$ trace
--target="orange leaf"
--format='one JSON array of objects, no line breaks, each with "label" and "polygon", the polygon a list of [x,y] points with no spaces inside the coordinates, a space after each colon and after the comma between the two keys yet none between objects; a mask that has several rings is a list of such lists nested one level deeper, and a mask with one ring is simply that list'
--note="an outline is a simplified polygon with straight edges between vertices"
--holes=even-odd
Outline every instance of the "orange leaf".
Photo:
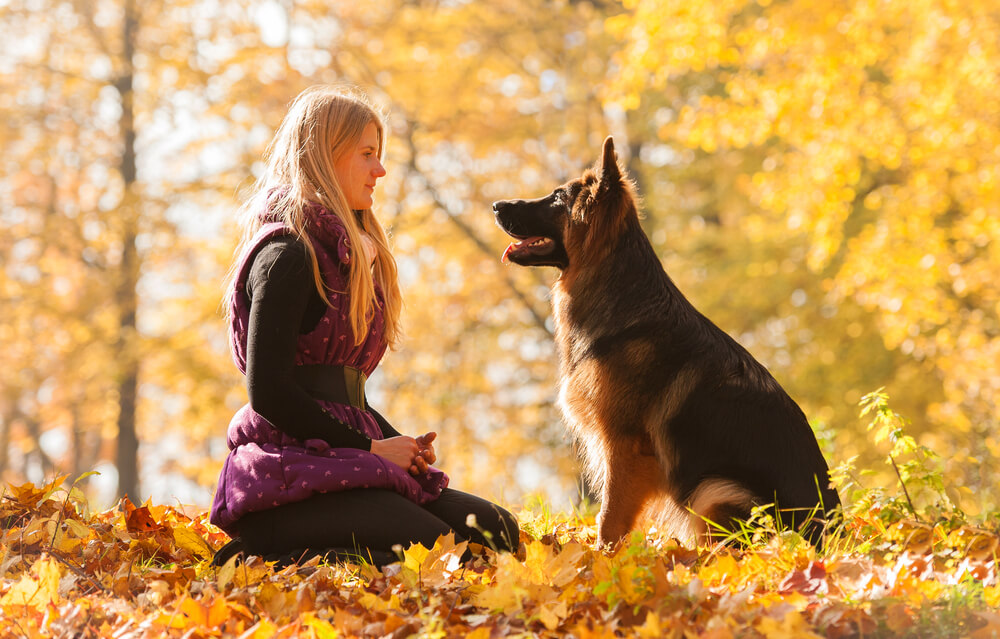
[{"label": "orange leaf", "polygon": [[189,597],[183,600],[179,607],[179,611],[189,620],[189,625],[200,626],[207,626],[209,619],[209,612],[208,607]]},{"label": "orange leaf", "polygon": [[147,507],[144,506],[140,508],[136,508],[126,515],[126,528],[130,533],[153,532],[164,527],[156,523]]},{"label": "orange leaf", "polygon": [[219,628],[226,622],[230,615],[226,598],[220,595],[216,597],[209,608],[207,613],[208,621],[207,625],[212,628]]}]

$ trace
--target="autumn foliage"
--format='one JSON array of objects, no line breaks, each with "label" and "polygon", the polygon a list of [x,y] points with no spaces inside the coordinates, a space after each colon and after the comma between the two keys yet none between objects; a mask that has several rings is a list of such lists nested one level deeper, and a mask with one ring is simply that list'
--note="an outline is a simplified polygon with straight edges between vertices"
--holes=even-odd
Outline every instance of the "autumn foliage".
[{"label": "autumn foliage", "polygon": [[7,485],[0,506],[3,529],[0,631],[4,636],[147,637],[292,637],[522,636],[557,637],[857,637],[995,636],[1000,631],[999,530],[943,518],[928,524],[881,507],[849,514],[845,527],[830,534],[825,550],[816,550],[794,533],[775,534],[764,525],[746,529],[741,546],[689,549],[651,530],[636,534],[615,553],[594,548],[594,522],[587,513],[554,516],[541,505],[519,512],[523,530],[519,554],[497,554],[483,548],[473,560],[460,559],[467,545],[442,536],[431,550],[418,545],[400,551],[398,562],[379,570],[362,561],[328,564],[316,559],[282,568],[255,558],[214,568],[208,560],[227,537],[206,522],[206,513],[185,513],[183,508],[148,504],[137,507],[126,499],[107,511],[90,513],[80,492],[59,478],[44,487]]},{"label": "autumn foliage", "polygon": [[[0,64],[0,428],[1,636],[463,635],[830,636],[989,636],[997,630],[996,519],[1000,480],[1000,164],[996,88],[1000,83],[1000,17],[992,0],[739,0],[274,2],[270,1],[6,0],[0,6],[5,48]],[[120,501],[122,493],[208,504],[224,456],[225,426],[247,395],[228,355],[218,300],[236,240],[231,218],[288,103],[307,85],[339,82],[361,85],[389,112],[386,169],[375,209],[392,231],[405,302],[405,341],[371,380],[372,402],[403,432],[439,431],[439,455],[461,488],[516,503],[538,489],[565,505],[576,495],[578,466],[554,405],[557,383],[547,296],[553,273],[504,268],[499,260],[505,241],[489,213],[492,200],[542,194],[592,163],[609,133],[643,199],[643,225],[668,272],[697,307],[765,363],[809,416],[850,510],[830,546],[818,552],[755,523],[741,548],[687,550],[653,532],[611,555],[593,549],[590,512],[555,517],[542,506],[518,510],[526,532],[522,557],[490,555],[463,565],[446,539],[434,549],[412,549],[384,573],[358,565],[208,567],[207,557],[226,540],[197,509]],[[857,402],[882,385],[913,424],[905,425],[879,392],[866,397],[869,420],[857,420]],[[85,477],[71,487],[47,477]]]},{"label": "autumn foliage", "polygon": [[[908,416],[919,443],[942,454],[951,497],[970,513],[996,509],[1000,444],[995,396],[1000,389],[998,125],[995,104],[1000,24],[992,2],[763,0],[578,2],[295,2],[232,0],[223,12],[199,0],[169,2],[14,0],[0,4],[0,23],[9,42],[0,70],[0,218],[6,231],[0,237],[0,464],[3,480],[15,483],[100,467],[101,477],[80,486],[105,507],[124,494],[207,503],[221,463],[226,424],[246,395],[227,354],[218,299],[236,240],[231,218],[291,97],[311,84],[347,82],[363,87],[390,113],[385,176],[375,209],[391,230],[402,276],[406,341],[372,380],[372,401],[403,433],[438,431],[441,457],[467,490],[517,500],[543,486],[563,504],[576,492],[577,467],[555,408],[556,375],[547,296],[552,273],[505,269],[498,260],[506,242],[491,220],[492,200],[542,194],[595,161],[601,140],[610,133],[643,199],[643,224],[669,273],[696,306],[767,365],[809,416],[832,463],[878,459],[853,409],[864,392],[885,385]],[[895,473],[881,467],[875,483],[892,484]]]}]

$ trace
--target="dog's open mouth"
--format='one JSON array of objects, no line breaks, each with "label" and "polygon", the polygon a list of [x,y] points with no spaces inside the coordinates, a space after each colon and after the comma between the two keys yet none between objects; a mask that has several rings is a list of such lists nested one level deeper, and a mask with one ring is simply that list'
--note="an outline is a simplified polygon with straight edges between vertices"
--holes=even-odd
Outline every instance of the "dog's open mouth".
[{"label": "dog's open mouth", "polygon": [[533,236],[535,237],[517,238],[518,241],[510,244],[505,250],[502,257],[502,261],[505,262],[510,258],[521,258],[531,255],[549,255],[555,248],[555,243],[552,239],[540,236]]}]

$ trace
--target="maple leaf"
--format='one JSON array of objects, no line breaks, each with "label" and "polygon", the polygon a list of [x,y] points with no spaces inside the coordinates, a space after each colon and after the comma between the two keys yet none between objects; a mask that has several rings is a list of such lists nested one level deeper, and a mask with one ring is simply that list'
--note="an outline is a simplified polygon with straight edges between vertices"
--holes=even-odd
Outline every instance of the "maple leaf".
[{"label": "maple leaf", "polygon": [[21,606],[30,607],[40,611],[45,609],[49,604],[58,604],[60,600],[59,590],[61,574],[60,566],[54,559],[44,556],[33,563],[28,574],[24,574],[0,599],[0,608],[8,606]]}]

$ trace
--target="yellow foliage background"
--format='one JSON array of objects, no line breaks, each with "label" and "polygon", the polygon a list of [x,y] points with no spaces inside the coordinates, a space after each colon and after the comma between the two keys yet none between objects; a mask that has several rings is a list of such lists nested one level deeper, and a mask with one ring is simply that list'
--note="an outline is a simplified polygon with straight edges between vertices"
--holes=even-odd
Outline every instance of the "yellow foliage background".
[{"label": "yellow foliage background", "polygon": [[[207,504],[225,452],[225,426],[246,395],[228,355],[218,300],[236,239],[232,216],[290,99],[312,83],[347,82],[363,86],[389,112],[388,174],[377,194],[377,212],[392,229],[406,303],[406,341],[372,380],[370,399],[402,432],[438,431],[440,460],[458,487],[515,502],[536,491],[565,504],[577,491],[577,464],[554,407],[556,377],[547,290],[556,273],[501,266],[505,237],[493,224],[489,203],[502,198],[541,195],[595,161],[602,138],[610,133],[644,200],[644,226],[669,273],[698,307],[766,364],[810,416],[832,464],[850,460],[877,471],[861,483],[890,487],[897,481],[856,414],[861,395],[884,385],[920,442],[939,453],[949,492],[970,513],[996,508],[1000,444],[996,398],[1000,385],[1000,183],[999,16],[991,2],[910,1],[784,2],[646,0],[530,3],[402,1],[379,3],[179,0],[175,2],[10,0],[0,6],[6,51],[0,64],[0,310],[0,469],[6,482],[97,469],[89,488],[108,504],[121,492]],[[138,434],[137,474],[130,472],[122,451],[130,428]]]}]

